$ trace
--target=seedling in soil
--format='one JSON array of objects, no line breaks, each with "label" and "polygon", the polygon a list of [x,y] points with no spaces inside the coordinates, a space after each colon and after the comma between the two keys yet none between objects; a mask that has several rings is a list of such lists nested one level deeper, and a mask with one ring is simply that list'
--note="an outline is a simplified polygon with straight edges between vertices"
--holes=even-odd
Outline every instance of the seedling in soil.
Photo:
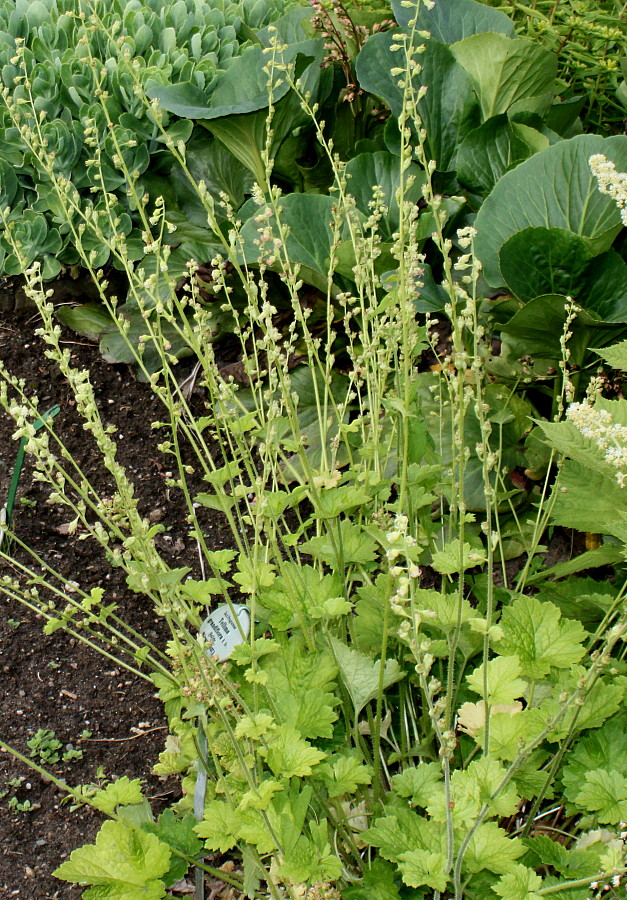
[{"label": "seedling in soil", "polygon": [[[32,811],[39,808],[39,804],[33,804],[29,799],[19,800],[18,796],[14,795],[7,801],[7,808],[13,812],[18,813],[24,813]],[[30,790],[31,786],[22,775],[6,781],[0,790],[0,799],[6,797],[9,793],[25,786],[26,790]]]},{"label": "seedling in soil", "polygon": [[37,501],[30,499],[26,497],[22,497],[19,502],[24,509],[25,507],[26,515],[30,517],[33,516],[37,506]]},{"label": "seedling in soil", "polygon": [[61,743],[56,737],[54,731],[46,729],[39,729],[31,739],[26,742],[31,751],[30,755],[43,764],[56,763],[61,759],[60,751],[62,747]]},{"label": "seedling in soil", "polygon": [[33,811],[35,807],[33,805],[30,800],[19,801],[17,797],[14,796],[9,800],[7,805],[9,809],[16,813],[24,813],[28,812]]},{"label": "seedling in soil", "polygon": [[16,789],[20,787],[24,781],[24,777],[17,777],[11,779],[3,784],[5,785],[0,789],[0,800],[9,794],[11,789]]},{"label": "seedling in soil", "polygon": [[59,761],[68,762],[75,759],[81,759],[84,751],[75,749],[71,746],[63,753],[60,752],[63,746],[61,742],[57,739],[54,731],[46,729],[39,729],[31,739],[26,742],[31,751],[31,756],[37,759],[43,765],[58,763]]},{"label": "seedling in soil", "polygon": [[[61,804],[70,803],[70,811],[74,811],[84,804],[81,799],[84,797],[86,802],[98,792],[104,788],[110,781],[106,774],[103,766],[99,766],[96,771],[95,776],[95,782],[88,784],[83,784],[76,787],[73,795],[68,795],[61,800]],[[88,732],[83,732],[83,734],[91,734]]]}]

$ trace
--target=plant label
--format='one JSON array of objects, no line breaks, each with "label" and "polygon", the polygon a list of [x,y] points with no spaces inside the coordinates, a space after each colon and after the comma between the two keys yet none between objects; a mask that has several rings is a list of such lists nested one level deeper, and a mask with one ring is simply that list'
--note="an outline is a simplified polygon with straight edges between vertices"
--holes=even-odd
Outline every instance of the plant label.
[{"label": "plant label", "polygon": [[215,609],[204,621],[200,628],[200,633],[212,646],[207,650],[217,661],[221,662],[227,660],[235,647],[245,641],[250,631],[250,614],[246,605],[234,605],[233,609],[237,617],[237,622],[229,605],[224,604]]}]

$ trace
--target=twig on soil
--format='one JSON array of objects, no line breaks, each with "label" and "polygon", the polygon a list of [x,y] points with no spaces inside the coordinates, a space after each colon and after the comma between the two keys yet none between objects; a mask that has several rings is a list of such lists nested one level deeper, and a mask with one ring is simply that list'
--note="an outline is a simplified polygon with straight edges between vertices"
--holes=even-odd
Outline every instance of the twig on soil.
[{"label": "twig on soil", "polygon": [[167,730],[167,726],[159,726],[148,730],[140,731],[136,734],[128,737],[116,739],[112,738],[102,739],[88,738],[82,739],[86,742],[123,742],[130,741],[159,730]]}]

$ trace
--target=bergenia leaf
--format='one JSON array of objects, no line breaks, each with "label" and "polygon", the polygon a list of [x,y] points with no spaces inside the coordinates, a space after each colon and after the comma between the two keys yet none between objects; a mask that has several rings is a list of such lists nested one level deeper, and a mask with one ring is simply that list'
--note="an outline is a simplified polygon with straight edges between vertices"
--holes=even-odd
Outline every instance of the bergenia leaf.
[{"label": "bergenia leaf", "polygon": [[461,183],[482,194],[489,193],[501,177],[516,164],[550,145],[547,137],[534,129],[512,122],[505,113],[490,118],[466,136],[459,147],[456,160],[457,176]]},{"label": "bergenia leaf", "polygon": [[526,302],[541,295],[561,294],[573,297],[577,292],[583,273],[592,257],[584,239],[566,229],[539,227],[530,227],[514,234],[502,247],[499,254],[500,268],[507,285],[516,296]]},{"label": "bergenia leaf", "polygon": [[[376,185],[381,189],[382,195],[380,201],[388,211],[378,223],[378,233],[383,241],[390,241],[394,232],[398,231],[400,214],[397,196],[401,172],[401,160],[386,150],[373,153],[361,153],[349,161],[346,167],[346,175],[348,179],[347,191],[355,200],[357,208],[366,216],[370,216],[372,211],[373,190]],[[404,173],[406,183],[409,176],[414,179],[412,186],[405,191],[404,198],[405,202],[418,203],[422,196],[422,190],[425,178],[423,170],[413,162]]]},{"label": "bergenia leaf", "polygon": [[[480,110],[470,77],[447,45],[428,39],[420,58],[421,70],[415,74],[414,83],[416,92],[423,85],[427,87],[427,92],[418,103],[418,112],[427,134],[427,154],[436,161],[439,171],[452,170],[459,143],[471,130],[480,124]],[[362,88],[385,101],[396,118],[401,114],[404,92],[399,85],[399,76],[392,73],[405,67],[407,62],[404,50],[392,50],[396,44],[392,32],[381,32],[368,39],[357,58],[356,69],[358,80]]]},{"label": "bergenia leaf", "polygon": [[520,38],[513,39],[505,35],[492,32],[470,36],[452,46],[452,52],[471,77],[475,89],[479,98],[484,119],[507,112],[515,103],[526,100],[525,110],[538,111],[550,104],[554,93],[557,73],[557,56],[539,44]]},{"label": "bergenia leaf", "polygon": [[499,250],[513,234],[528,227],[564,228],[584,238],[590,251],[595,254],[608,250],[622,226],[619,211],[610,197],[601,193],[590,171],[588,160],[593,154],[602,154],[615,163],[619,172],[627,170],[627,137],[622,135],[605,138],[595,135],[582,135],[559,142],[525,161],[501,178],[483,204],[475,222],[476,229],[475,250],[484,268],[484,275],[490,286],[503,286],[503,277],[499,263]]},{"label": "bergenia leaf", "polygon": [[392,0],[391,4],[397,23],[401,26],[407,26],[411,20],[416,19],[416,29],[429,32],[433,38],[443,43],[449,44],[474,34],[485,32],[498,32],[514,37],[516,33],[512,20],[502,12],[476,0],[447,0],[430,6],[418,0],[409,4],[400,0]]}]

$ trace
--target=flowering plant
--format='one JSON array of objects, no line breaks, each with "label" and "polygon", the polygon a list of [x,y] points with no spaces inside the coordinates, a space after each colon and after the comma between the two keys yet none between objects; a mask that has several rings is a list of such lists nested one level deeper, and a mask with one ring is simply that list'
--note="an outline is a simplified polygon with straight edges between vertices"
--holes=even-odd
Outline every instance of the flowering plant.
[{"label": "flowering plant", "polygon": [[[184,284],[171,246],[167,202],[151,202],[122,152],[116,160],[135,197],[151,267],[134,267],[123,231],[109,236],[98,216],[80,212],[67,179],[47,168],[66,225],[77,215],[76,247],[98,286],[115,331],[163,407],[159,448],[173,460],[170,487],[181,492],[201,571],[167,566],[154,539],[164,526],[145,517],[94,398],[88,372],[74,370],[41,275],[9,226],[5,234],[39,308],[47,354],[65,376],[115,490],[101,498],[48,422],[37,433],[30,424],[38,401],[2,364],[0,396],[55,503],[61,503],[171,630],[163,648],[124,625],[102,587],[81,590],[36,556],[16,556],[1,591],[44,616],[47,630],[64,629],[154,685],[164,703],[170,732],[154,772],[181,778],[181,798],[155,820],[138,782],[122,778],[101,789],[67,788],[77,801],[89,802],[108,817],[94,843],[78,849],[56,870],[59,878],[86,885],[85,898],[162,897],[192,867],[200,894],[205,871],[224,880],[250,898],[528,900],[548,895],[571,897],[625,873],[624,645],[627,634],[622,544],[547,570],[541,543],[556,516],[575,452],[557,446],[560,435],[579,445],[623,499],[624,494],[603,452],[570,421],[541,424],[551,444],[569,457],[553,490],[551,471],[529,497],[509,476],[526,463],[534,408],[490,376],[481,278],[497,270],[500,257],[477,223],[452,232],[439,181],[447,164],[461,158],[447,141],[449,124],[458,138],[473,117],[497,114],[480,71],[472,102],[439,127],[420,82],[444,63],[452,81],[468,84],[471,76],[445,42],[418,43],[417,24],[446,28],[433,9],[408,5],[404,27],[368,38],[356,64],[393,108],[397,154],[364,151],[346,164],[337,159],[296,73],[308,71],[316,46],[278,63],[286,98],[308,111],[333,175],[331,194],[284,194],[273,180],[272,102],[263,118],[264,144],[246,152],[254,108],[244,113],[238,152],[256,180],[244,223],[225,192],[215,198],[204,181],[195,179],[179,146],[171,145],[216,248],[199,284],[197,261],[188,259]],[[427,281],[421,223],[427,215],[441,270],[440,297],[452,331],[441,343],[435,323],[415,317]],[[105,240],[127,277],[142,327],[137,339],[107,291],[92,247]],[[216,304],[231,319],[242,353],[246,387],[219,368],[212,342]],[[251,630],[219,657],[205,627],[208,610],[237,618],[242,605]],[[198,359],[199,409],[178,382],[172,332]],[[448,23],[471,32],[450,43],[498,42],[507,56],[519,52],[479,20]],[[233,546],[216,550],[208,541],[207,509],[229,526]],[[581,571],[615,562],[611,583],[576,577]],[[276,272],[290,317],[286,331],[277,328]],[[236,854],[239,871],[225,876],[213,863],[223,853]],[[319,290],[320,317],[303,301],[305,280]],[[376,173],[374,185],[346,178],[361,168]],[[115,197],[101,193],[108,222],[115,220]],[[366,66],[369,56],[397,61],[389,70]],[[585,234],[611,244],[616,231],[613,220],[607,232]],[[560,347],[565,350],[574,310],[568,309]],[[586,211],[606,198],[579,197]],[[542,158],[556,161],[550,147],[520,167]],[[496,220],[494,242],[510,236]],[[219,121],[213,93],[207,121]],[[191,484],[196,473],[208,487],[200,493]],[[567,154],[588,145],[563,141]],[[596,531],[612,534],[608,515]],[[389,269],[375,264],[386,250]]]}]

